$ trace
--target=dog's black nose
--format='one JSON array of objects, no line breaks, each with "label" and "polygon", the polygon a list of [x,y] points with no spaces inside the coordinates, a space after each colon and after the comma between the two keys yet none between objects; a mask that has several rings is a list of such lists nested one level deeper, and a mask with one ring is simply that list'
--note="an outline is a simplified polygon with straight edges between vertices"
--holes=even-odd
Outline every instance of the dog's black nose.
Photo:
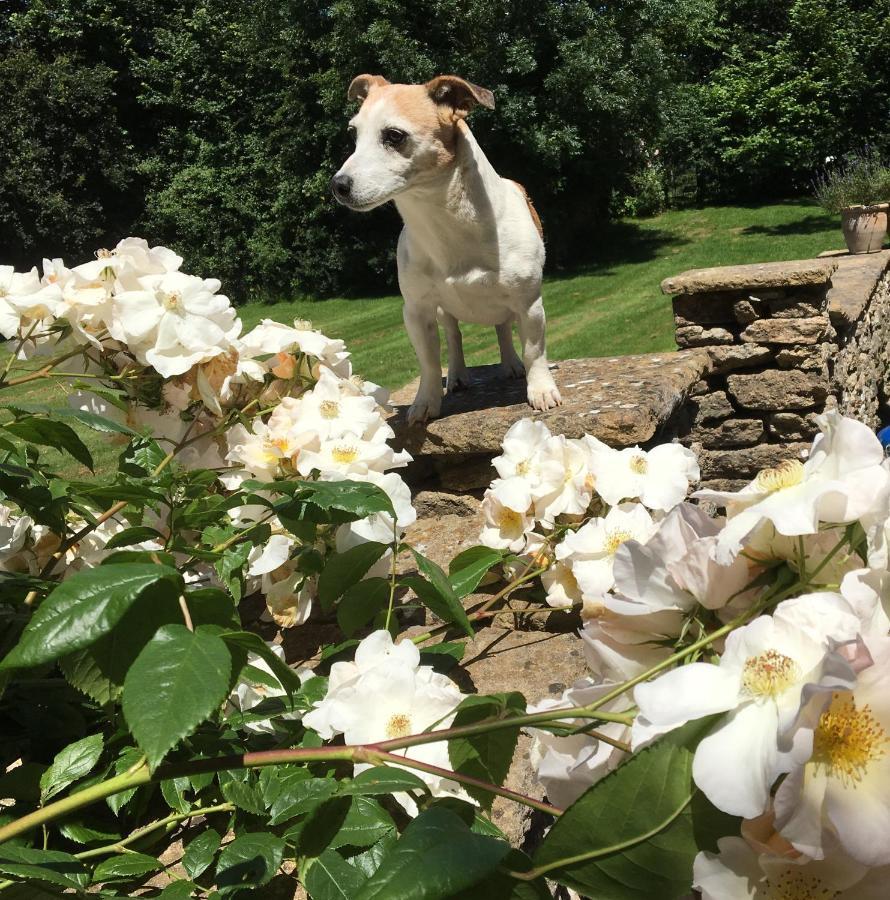
[{"label": "dog's black nose", "polygon": [[339,200],[343,200],[348,199],[352,188],[353,180],[349,175],[341,174],[336,174],[331,181],[331,187],[334,197]]}]

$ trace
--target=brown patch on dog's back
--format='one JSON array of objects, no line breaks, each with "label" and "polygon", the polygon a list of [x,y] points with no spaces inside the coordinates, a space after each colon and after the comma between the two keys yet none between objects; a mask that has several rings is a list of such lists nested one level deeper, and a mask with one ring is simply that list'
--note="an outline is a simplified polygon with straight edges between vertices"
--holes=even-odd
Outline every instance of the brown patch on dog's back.
[{"label": "brown patch on dog's back", "polygon": [[543,229],[541,221],[532,201],[523,185],[510,179],[506,179],[518,187],[524,198],[536,229],[542,239],[543,239]]}]

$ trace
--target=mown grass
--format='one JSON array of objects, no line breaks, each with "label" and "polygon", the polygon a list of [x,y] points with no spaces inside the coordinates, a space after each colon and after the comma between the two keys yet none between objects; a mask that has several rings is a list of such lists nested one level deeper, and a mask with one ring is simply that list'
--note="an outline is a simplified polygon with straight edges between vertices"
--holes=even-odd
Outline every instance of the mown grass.
[{"label": "mown grass", "polygon": [[[659,352],[674,348],[670,300],[659,292],[661,279],[687,269],[752,262],[813,257],[823,250],[843,245],[838,222],[811,203],[791,202],[757,206],[725,206],[667,212],[651,219],[618,222],[591,237],[591,262],[570,272],[547,275],[543,295],[548,317],[548,349],[552,359]],[[353,355],[354,369],[364,377],[395,390],[417,375],[417,363],[402,322],[402,299],[396,295],[366,299],[301,300],[243,306],[239,311],[247,331],[265,317],[288,323],[297,318],[309,320],[329,336],[343,338]],[[65,404],[65,380],[44,379],[0,391],[0,408],[4,403]],[[462,328],[469,365],[498,361],[494,329],[466,324]],[[108,471],[119,450],[106,436],[78,429],[95,457],[97,471]],[[60,470],[70,477],[85,477],[89,472],[66,458],[59,458]]]},{"label": "mown grass", "polygon": [[[544,300],[548,318],[548,352],[553,359],[666,351],[674,347],[670,300],[659,292],[661,279],[691,268],[811,257],[826,249],[843,246],[838,222],[811,203],[793,202],[759,206],[730,206],[671,211],[649,219],[618,222],[599,234],[591,234],[591,262],[570,272],[550,274],[545,280]],[[354,357],[354,367],[362,376],[393,389],[401,386],[417,375],[417,363],[402,322],[402,300],[397,295],[368,299],[333,299],[322,302],[298,301],[248,305],[240,309],[246,330],[266,316],[281,321],[304,318],[330,336],[343,338]],[[463,325],[464,345],[469,365],[497,362],[497,345],[493,328]]]}]

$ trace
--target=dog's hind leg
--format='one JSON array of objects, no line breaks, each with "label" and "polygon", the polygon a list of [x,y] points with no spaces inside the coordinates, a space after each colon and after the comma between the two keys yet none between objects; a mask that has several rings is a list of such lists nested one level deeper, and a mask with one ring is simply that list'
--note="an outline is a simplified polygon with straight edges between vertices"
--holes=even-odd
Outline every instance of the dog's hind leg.
[{"label": "dog's hind leg", "polygon": [[515,350],[512,337],[512,327],[514,319],[510,318],[507,322],[495,326],[499,345],[501,360],[501,367],[503,374],[506,378],[521,378],[525,373],[525,369],[521,360]]},{"label": "dog's hind leg", "polygon": [[447,394],[467,389],[472,382],[465,361],[463,350],[462,337],[457,319],[452,315],[440,308],[438,312],[438,318],[444,328],[448,354],[448,369],[446,385]]},{"label": "dog's hind leg", "polygon": [[545,344],[545,317],[542,298],[538,297],[529,307],[518,314],[519,331],[523,349],[523,356],[527,374],[527,396],[529,404],[535,409],[543,411],[561,404],[561,396],[548,367]]}]

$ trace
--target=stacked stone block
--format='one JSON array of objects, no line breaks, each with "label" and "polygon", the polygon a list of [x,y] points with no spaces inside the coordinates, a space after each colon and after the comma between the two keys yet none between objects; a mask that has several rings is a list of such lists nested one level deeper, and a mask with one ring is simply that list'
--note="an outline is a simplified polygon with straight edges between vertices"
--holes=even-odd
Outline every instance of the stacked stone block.
[{"label": "stacked stone block", "polygon": [[876,426],[881,415],[884,380],[890,365],[890,292],[886,272],[890,252],[863,257],[837,257],[689,271],[661,283],[664,292],[672,295],[678,346],[706,348],[712,367],[694,388],[679,438],[700,453],[703,486],[735,490],[764,470],[788,458],[802,458],[817,430],[816,415],[833,405]]}]

